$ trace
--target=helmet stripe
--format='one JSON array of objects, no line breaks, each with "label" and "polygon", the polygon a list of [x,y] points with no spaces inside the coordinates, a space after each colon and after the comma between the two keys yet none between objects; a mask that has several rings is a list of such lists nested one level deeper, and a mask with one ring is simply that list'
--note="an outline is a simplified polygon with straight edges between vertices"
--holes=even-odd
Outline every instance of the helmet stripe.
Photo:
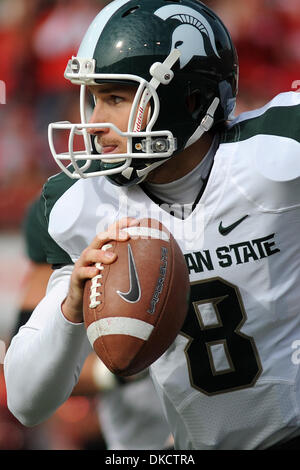
[{"label": "helmet stripe", "polygon": [[108,21],[115,12],[129,1],[127,0],[116,0],[105,7],[100,11],[91,24],[86,33],[82,41],[76,57],[82,57],[88,59],[88,58],[93,59],[95,49],[99,38],[104,28]]}]

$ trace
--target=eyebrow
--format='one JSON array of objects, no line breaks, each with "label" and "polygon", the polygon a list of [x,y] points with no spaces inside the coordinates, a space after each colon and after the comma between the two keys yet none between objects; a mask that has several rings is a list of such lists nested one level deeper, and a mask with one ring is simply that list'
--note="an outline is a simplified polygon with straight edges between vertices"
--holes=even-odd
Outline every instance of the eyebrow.
[{"label": "eyebrow", "polygon": [[109,93],[113,93],[130,91],[134,89],[134,85],[132,86],[128,85],[124,85],[109,83],[105,84],[94,85],[88,86],[88,89],[94,94],[97,90],[97,93],[104,93],[102,94]]}]

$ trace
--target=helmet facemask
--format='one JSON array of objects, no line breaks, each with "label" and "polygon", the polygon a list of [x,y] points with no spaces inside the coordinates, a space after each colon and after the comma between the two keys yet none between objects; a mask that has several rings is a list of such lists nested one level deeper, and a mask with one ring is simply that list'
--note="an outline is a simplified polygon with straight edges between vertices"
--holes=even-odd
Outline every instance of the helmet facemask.
[{"label": "helmet facemask", "polygon": [[[160,101],[156,89],[161,84],[167,85],[173,79],[172,65],[179,59],[180,52],[174,49],[163,63],[154,63],[150,70],[152,78],[150,82],[136,75],[116,74],[98,74],[93,71],[95,64],[89,59],[72,58],[69,62],[64,76],[74,83],[80,84],[80,123],[72,123],[68,121],[53,123],[49,125],[48,134],[50,148],[53,156],[59,167],[70,177],[74,179],[85,178],[97,176],[108,176],[121,173],[126,179],[126,174],[130,178],[133,169],[132,165],[133,159],[137,161],[139,167],[138,160],[143,161],[143,169],[138,169],[137,174],[141,182],[151,170],[160,165],[176,151],[176,139],[170,130],[152,130],[160,114]],[[88,113],[86,93],[88,85],[97,85],[108,82],[137,84],[137,90],[132,104],[126,133],[122,131],[112,123],[95,123],[89,124],[87,117]],[[92,141],[92,136],[86,131],[90,128],[97,129],[109,128],[128,141],[126,154],[110,154],[101,156],[101,148]],[[69,130],[68,148],[67,152],[56,153],[54,142],[54,131]],[[74,136],[81,136],[83,144],[83,150],[74,150]],[[141,127],[147,107],[151,100],[151,108],[145,129]],[[98,169],[91,171],[92,163],[99,161]],[[72,168],[64,165],[64,161],[70,161]]]}]

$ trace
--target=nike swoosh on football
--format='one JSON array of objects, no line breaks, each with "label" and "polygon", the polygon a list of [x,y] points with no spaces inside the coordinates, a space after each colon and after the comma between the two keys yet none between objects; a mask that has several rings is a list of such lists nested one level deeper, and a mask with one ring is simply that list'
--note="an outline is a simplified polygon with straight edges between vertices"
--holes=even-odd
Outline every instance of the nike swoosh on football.
[{"label": "nike swoosh on football", "polygon": [[226,227],[223,226],[221,220],[219,227],[219,233],[224,236],[225,236],[228,234],[244,221],[248,216],[249,215],[246,215],[244,216],[232,224]]},{"label": "nike swoosh on football", "polygon": [[131,303],[135,303],[139,301],[141,296],[141,290],[138,276],[133,255],[132,250],[130,244],[128,244],[128,258],[129,272],[129,276],[130,284],[128,292],[125,292],[117,291],[117,293],[121,298],[127,302]]}]

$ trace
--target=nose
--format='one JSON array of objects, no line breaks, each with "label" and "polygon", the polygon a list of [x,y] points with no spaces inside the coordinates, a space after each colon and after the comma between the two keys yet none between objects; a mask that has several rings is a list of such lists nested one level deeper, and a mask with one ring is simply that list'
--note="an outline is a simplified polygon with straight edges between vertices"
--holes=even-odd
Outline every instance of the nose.
[{"label": "nose", "polygon": [[106,134],[109,132],[110,128],[106,127],[101,128],[93,127],[93,124],[97,123],[98,124],[105,123],[103,122],[108,122],[107,115],[106,117],[104,113],[100,103],[97,102],[95,106],[91,117],[88,123],[92,126],[87,128],[87,132],[92,135],[99,135]]}]

